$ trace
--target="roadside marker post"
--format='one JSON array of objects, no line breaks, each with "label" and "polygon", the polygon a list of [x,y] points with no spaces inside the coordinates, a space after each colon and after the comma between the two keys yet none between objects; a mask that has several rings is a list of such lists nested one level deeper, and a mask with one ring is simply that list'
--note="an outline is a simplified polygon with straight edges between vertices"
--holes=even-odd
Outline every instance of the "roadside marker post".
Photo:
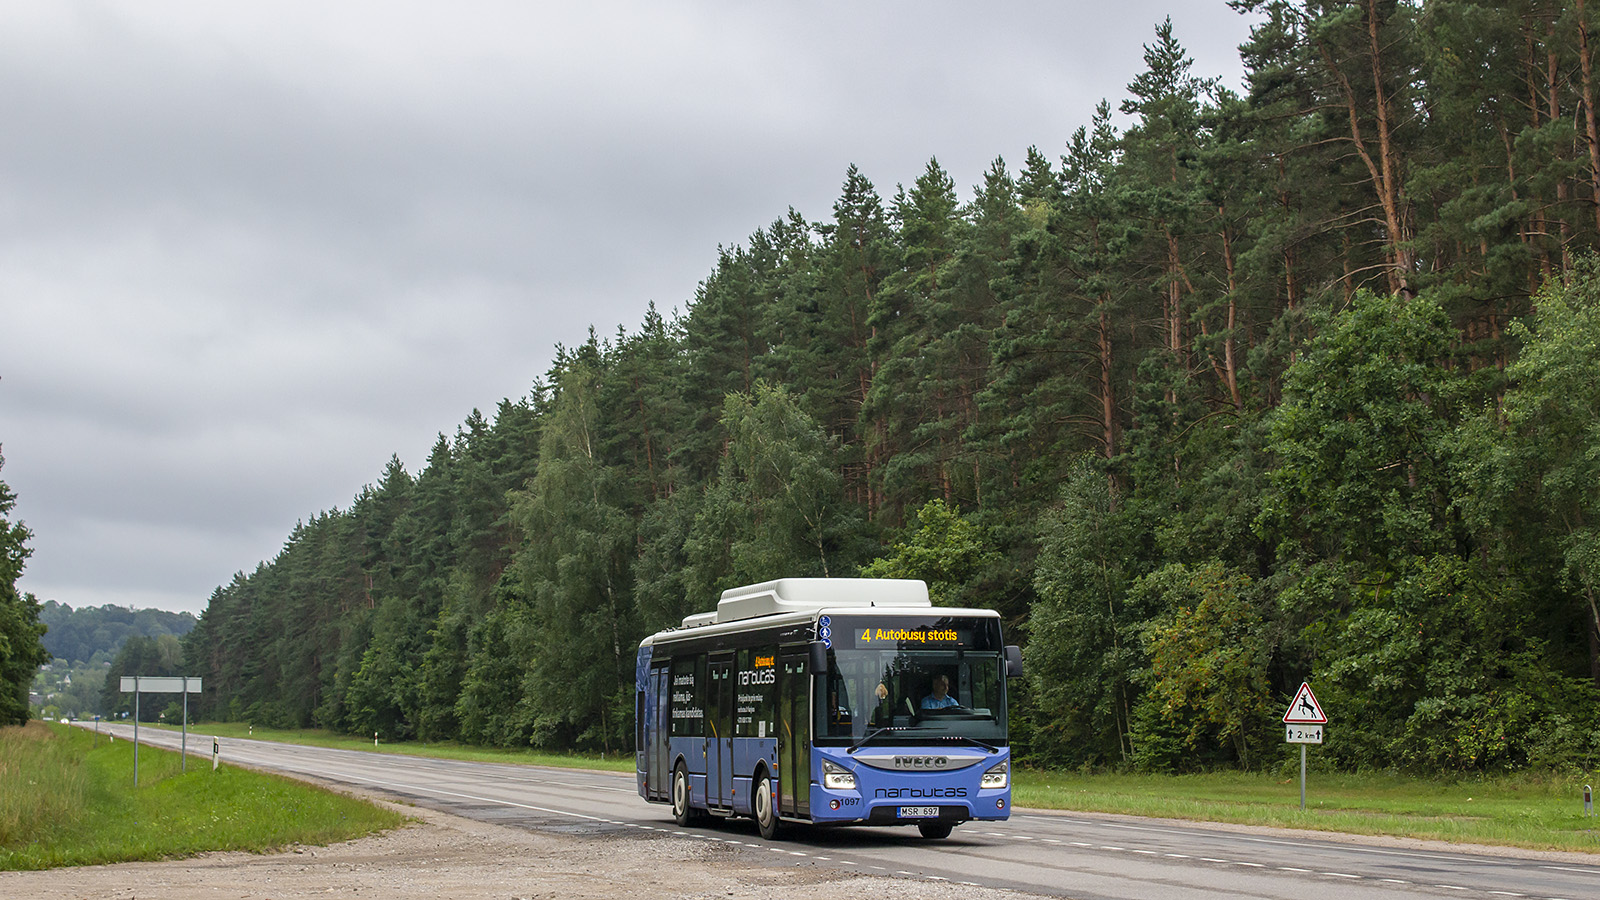
[{"label": "roadside marker post", "polygon": [[1594,816],[1593,799],[1593,795],[1592,786],[1585,784],[1583,791],[1583,799],[1585,815],[1589,817]]},{"label": "roadside marker post", "polygon": [[1286,742],[1301,744],[1300,789],[1300,806],[1303,811],[1306,805],[1307,745],[1323,743],[1323,727],[1328,721],[1325,713],[1306,682],[1302,683],[1282,719],[1286,727]]},{"label": "roadside marker post", "polygon": [[219,763],[220,753],[220,745],[216,736],[213,736],[212,757],[212,768],[213,772],[217,771]]}]

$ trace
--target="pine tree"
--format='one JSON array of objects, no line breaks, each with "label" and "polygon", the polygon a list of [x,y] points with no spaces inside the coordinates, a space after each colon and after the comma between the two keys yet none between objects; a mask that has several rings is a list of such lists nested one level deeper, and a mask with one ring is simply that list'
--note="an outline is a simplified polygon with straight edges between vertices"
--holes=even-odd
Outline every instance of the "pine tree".
[{"label": "pine tree", "polygon": [[8,518],[15,506],[16,496],[4,482],[0,482],[0,725],[24,724],[29,716],[28,689],[38,668],[50,658],[41,641],[46,628],[39,622],[40,604],[33,595],[19,593],[15,587],[31,550],[26,546],[31,534],[21,521],[13,522]]}]

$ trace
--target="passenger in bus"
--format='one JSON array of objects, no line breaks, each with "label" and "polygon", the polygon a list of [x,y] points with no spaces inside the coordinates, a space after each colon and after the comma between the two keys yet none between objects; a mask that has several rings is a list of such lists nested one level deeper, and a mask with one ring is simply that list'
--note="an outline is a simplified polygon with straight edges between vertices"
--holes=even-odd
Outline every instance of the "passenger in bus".
[{"label": "passenger in bus", "polygon": [[959,703],[955,698],[949,695],[949,678],[942,673],[934,677],[932,684],[933,692],[921,700],[921,708],[925,710],[932,710],[959,707]]},{"label": "passenger in bus", "polygon": [[[891,724],[895,711],[887,681],[877,683],[873,693],[876,699],[870,720],[871,727],[882,727]],[[901,698],[901,702],[905,704],[905,714],[914,714],[909,698]]]}]

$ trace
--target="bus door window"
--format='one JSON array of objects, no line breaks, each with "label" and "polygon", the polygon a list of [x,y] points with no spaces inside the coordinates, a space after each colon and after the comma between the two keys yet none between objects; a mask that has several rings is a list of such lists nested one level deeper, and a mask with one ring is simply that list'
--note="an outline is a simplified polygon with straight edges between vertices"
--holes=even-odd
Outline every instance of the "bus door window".
[{"label": "bus door window", "polygon": [[706,731],[707,799],[708,805],[725,806],[731,805],[733,768],[732,751],[734,697],[735,689],[732,677],[734,662],[732,653],[711,658],[708,665],[707,727]]},{"label": "bus door window", "polygon": [[807,664],[808,654],[803,648],[783,650],[780,655],[780,677],[777,722],[778,734],[780,811],[785,814],[802,816],[809,815],[810,759],[810,703],[811,679]]},{"label": "bus door window", "polygon": [[668,768],[671,764],[670,751],[670,738],[673,722],[671,704],[671,676],[669,666],[664,662],[653,665],[649,671],[650,688],[649,695],[655,707],[647,713],[648,727],[646,731],[644,748],[647,755],[648,781],[647,789],[654,796],[666,796],[667,790]]}]

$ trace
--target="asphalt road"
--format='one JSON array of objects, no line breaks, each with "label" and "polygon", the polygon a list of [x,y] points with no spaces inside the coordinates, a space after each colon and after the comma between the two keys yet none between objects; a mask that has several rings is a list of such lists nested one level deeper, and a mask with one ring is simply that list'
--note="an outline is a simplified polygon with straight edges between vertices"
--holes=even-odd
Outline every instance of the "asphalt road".
[{"label": "asphalt road", "polygon": [[[721,842],[780,866],[801,862],[875,874],[948,881],[1087,900],[1205,900],[1209,898],[1269,898],[1281,900],[1429,897],[1600,900],[1600,864],[1525,856],[1405,849],[1379,845],[1280,836],[1274,832],[1206,829],[1121,817],[1115,819],[1019,810],[1005,823],[967,823],[943,841],[925,841],[912,829],[788,827],[778,842],[761,841],[751,820],[712,821],[689,830],[676,827],[665,805],[649,804],[638,797],[631,774],[476,763],[225,739],[221,743],[223,761],[364,788],[415,804],[485,821],[552,832],[623,837],[668,833]],[[210,736],[190,734],[191,765],[209,765]],[[176,749],[179,734],[141,728],[141,741]],[[131,736],[131,727],[117,725],[118,738]]]}]

